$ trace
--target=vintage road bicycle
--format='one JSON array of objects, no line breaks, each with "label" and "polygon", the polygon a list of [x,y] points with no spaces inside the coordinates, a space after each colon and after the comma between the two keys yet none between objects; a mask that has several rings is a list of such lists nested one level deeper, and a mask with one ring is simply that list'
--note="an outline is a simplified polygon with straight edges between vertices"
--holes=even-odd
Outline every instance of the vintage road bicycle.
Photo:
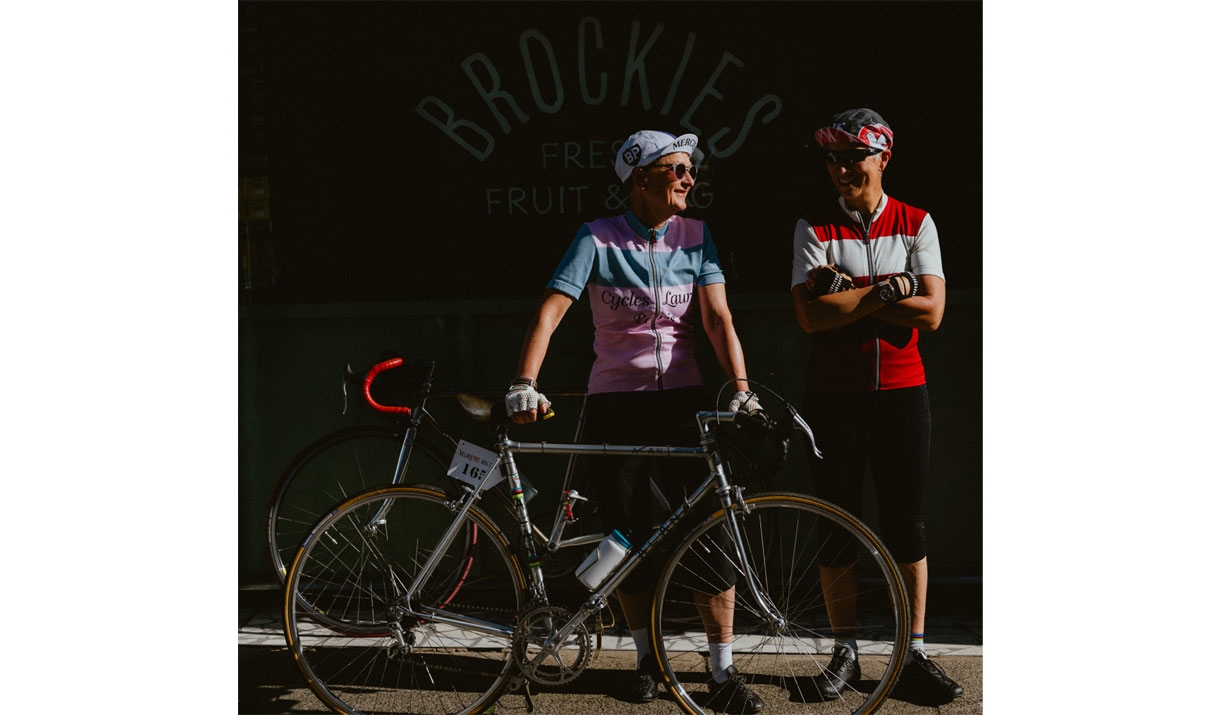
[{"label": "vintage road bicycle", "polygon": [[[426,713],[534,712],[536,690],[567,685],[585,670],[594,656],[593,625],[615,589],[654,550],[666,558],[651,609],[650,640],[669,696],[685,713],[710,712],[708,647],[695,596],[725,593],[725,577],[716,575],[715,562],[727,563],[733,579],[733,662],[772,712],[869,713],[879,708],[897,680],[909,639],[909,604],[895,563],[875,534],[855,517],[833,504],[793,491],[747,494],[724,464],[721,444],[735,440],[777,440],[798,429],[817,452],[809,428],[792,407],[778,399],[767,406],[792,418],[770,419],[717,410],[693,415],[702,436],[698,447],[530,442],[512,440],[501,425],[492,464],[455,496],[426,486],[384,486],[353,496],[322,517],[306,535],[286,575],[283,622],[288,648],[311,690],[330,708],[341,713]],[[704,459],[710,471],[706,479],[590,593],[566,603],[549,591],[516,457],[521,454],[612,455]],[[833,639],[821,579],[844,569],[823,570],[817,565],[839,556],[829,552],[832,535],[858,559],[855,630],[862,673],[837,700],[822,702],[812,679],[826,668]],[[506,482],[515,519],[505,530],[482,505],[482,497],[497,478]]]}]

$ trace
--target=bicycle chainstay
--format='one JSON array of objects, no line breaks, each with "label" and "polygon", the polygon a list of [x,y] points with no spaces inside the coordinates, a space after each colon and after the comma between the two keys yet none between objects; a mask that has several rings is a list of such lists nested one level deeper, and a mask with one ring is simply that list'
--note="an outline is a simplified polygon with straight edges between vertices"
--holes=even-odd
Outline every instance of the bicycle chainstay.
[{"label": "bicycle chainstay", "polygon": [[[466,607],[486,613],[495,613],[510,616],[517,630],[529,614],[548,607],[544,600],[534,600],[527,603],[523,608],[517,609],[458,603],[450,603],[446,609],[455,612],[460,612]],[[469,666],[459,668],[430,662],[415,652],[412,646],[407,647],[405,653],[394,655],[401,650],[391,646],[387,650],[387,657],[394,659],[414,659],[426,668],[440,672],[446,672],[494,677],[500,675],[500,671],[486,672],[472,671]],[[602,641],[604,632],[603,611],[599,610],[586,623],[593,621],[594,625],[591,635],[596,637],[596,645],[589,650],[587,644],[580,671],[567,680],[573,679],[598,658],[602,649]],[[516,656],[516,644],[518,637],[514,634],[514,662],[517,666],[519,676],[533,682],[522,670]],[[427,624],[426,620],[420,622],[408,630]],[[538,684],[554,684],[550,681],[542,680]],[[586,626],[586,635],[590,635]]]}]

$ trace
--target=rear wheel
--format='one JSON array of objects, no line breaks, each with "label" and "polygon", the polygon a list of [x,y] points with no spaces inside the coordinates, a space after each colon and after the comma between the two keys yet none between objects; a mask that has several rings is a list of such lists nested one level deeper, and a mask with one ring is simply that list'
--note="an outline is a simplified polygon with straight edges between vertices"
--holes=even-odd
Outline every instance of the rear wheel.
[{"label": "rear wheel", "polygon": [[[708,639],[700,612],[716,608],[717,598],[724,596],[732,579],[733,663],[770,711],[811,713],[871,713],[879,707],[897,679],[909,638],[909,611],[904,585],[893,561],[877,537],[853,516],[829,503],[799,494],[770,492],[745,499],[748,513],[721,511],[698,524],[674,552],[661,577],[653,609],[653,643],[670,689],[681,709],[694,715],[719,709],[711,699]],[[841,592],[842,581],[823,580],[819,562],[837,564],[854,559],[856,580],[854,634],[858,644],[861,678],[849,684],[841,699],[822,701],[814,681],[828,666],[835,637],[829,622],[827,593]],[[730,519],[735,519],[743,541],[744,561],[733,552]],[[754,597],[746,579],[755,577],[762,600]],[[840,599],[830,603],[839,615],[840,632],[844,629]]]},{"label": "rear wheel", "polygon": [[[432,574],[409,604],[413,609],[433,608],[440,617],[469,616],[485,624],[482,628],[407,615],[400,599],[407,593],[454,517],[444,493],[420,487],[390,487],[371,490],[346,502],[320,521],[306,539],[288,572],[283,625],[290,650],[312,690],[332,709],[346,713],[476,713],[499,699],[516,670],[512,655],[512,625],[523,601],[524,577],[502,533],[481,510],[471,508],[452,543],[441,555]],[[473,545],[461,535],[473,531],[479,535]]]},{"label": "rear wheel", "polygon": [[[283,473],[270,501],[267,526],[267,540],[272,567],[281,585],[289,564],[309,528],[324,514],[337,504],[366,489],[391,483],[406,427],[386,424],[347,427],[324,436],[309,445],[296,456]],[[449,460],[431,445],[416,439],[403,484],[442,485]]]}]

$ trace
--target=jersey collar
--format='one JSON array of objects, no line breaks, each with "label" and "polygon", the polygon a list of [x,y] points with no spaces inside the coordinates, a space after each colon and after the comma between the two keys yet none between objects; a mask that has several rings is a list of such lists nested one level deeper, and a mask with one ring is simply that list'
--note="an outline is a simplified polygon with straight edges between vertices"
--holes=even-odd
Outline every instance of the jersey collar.
[{"label": "jersey collar", "polygon": [[[881,200],[878,207],[870,217],[869,222],[876,219],[885,209],[888,203],[888,195],[883,192]],[[849,216],[855,219],[857,215],[855,211],[847,206],[844,198],[840,196],[838,199],[838,203],[841,209]]]},{"label": "jersey collar", "polygon": [[645,240],[661,239],[667,232],[673,217],[669,219],[659,228],[654,230],[644,225],[640,219],[629,209],[624,215],[628,224],[639,237]]}]

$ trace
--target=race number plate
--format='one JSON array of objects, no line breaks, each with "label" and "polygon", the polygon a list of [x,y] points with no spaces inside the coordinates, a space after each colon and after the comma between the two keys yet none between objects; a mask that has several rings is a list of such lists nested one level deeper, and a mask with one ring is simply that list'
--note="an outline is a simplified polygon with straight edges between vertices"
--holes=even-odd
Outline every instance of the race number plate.
[{"label": "race number plate", "polygon": [[[496,453],[460,439],[456,452],[447,472],[448,476],[472,486],[477,487],[488,471],[493,469],[498,459]],[[484,488],[490,488],[503,480],[503,475],[497,470],[488,481]]]}]

